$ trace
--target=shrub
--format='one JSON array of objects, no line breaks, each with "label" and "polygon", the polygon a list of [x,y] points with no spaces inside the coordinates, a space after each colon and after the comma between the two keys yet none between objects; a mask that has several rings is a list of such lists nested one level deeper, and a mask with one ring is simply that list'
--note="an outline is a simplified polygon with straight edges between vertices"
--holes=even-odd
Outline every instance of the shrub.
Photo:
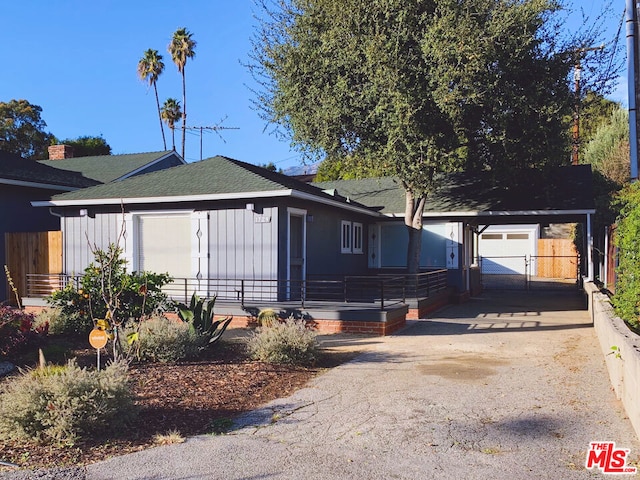
[{"label": "shrub", "polygon": [[140,361],[163,362],[171,362],[195,356],[205,345],[207,338],[191,328],[189,324],[179,321],[173,321],[161,316],[156,316],[146,320],[141,321],[139,325],[128,327],[125,331],[125,338],[136,339],[128,344],[129,354],[134,356]]},{"label": "shrub", "polygon": [[306,327],[304,321],[290,318],[284,322],[275,324],[270,327],[259,327],[256,332],[247,341],[249,352],[254,359],[264,362],[303,365],[310,365],[316,360],[318,350],[315,333]]},{"label": "shrub", "polygon": [[640,326],[640,264],[638,260],[640,256],[640,183],[633,183],[623,189],[618,200],[622,207],[616,232],[616,244],[619,249],[618,259],[616,291],[612,301],[616,314],[636,329]]},{"label": "shrub", "polygon": [[34,328],[33,323],[34,319],[33,315],[16,308],[0,305],[0,356],[9,356],[14,355],[34,344],[38,341],[40,334],[46,333],[46,326]]},{"label": "shrub", "polygon": [[133,416],[133,400],[124,363],[114,363],[99,371],[91,371],[78,367],[72,359],[65,367],[46,367],[28,371],[6,383],[0,396],[0,438],[4,440],[36,441],[43,443],[72,445],[84,437],[117,430]]},{"label": "shrub", "polygon": [[34,318],[34,328],[38,328],[47,326],[49,333],[54,335],[65,334],[88,334],[94,326],[93,321],[87,316],[74,313],[64,313],[61,308],[55,307],[43,310]]},{"label": "shrub", "polygon": [[117,307],[119,320],[125,321],[131,318],[138,320],[143,316],[166,308],[169,303],[166,294],[160,289],[172,280],[168,274],[158,274],[150,272],[140,272],[126,273],[126,260],[121,256],[122,250],[111,243],[107,251],[99,250],[95,251],[95,260],[85,270],[79,286],[69,284],[62,289],[54,292],[47,300],[52,305],[61,309],[63,314],[69,316],[78,315],[82,324],[93,324],[93,319],[106,319],[108,309],[105,298]]}]

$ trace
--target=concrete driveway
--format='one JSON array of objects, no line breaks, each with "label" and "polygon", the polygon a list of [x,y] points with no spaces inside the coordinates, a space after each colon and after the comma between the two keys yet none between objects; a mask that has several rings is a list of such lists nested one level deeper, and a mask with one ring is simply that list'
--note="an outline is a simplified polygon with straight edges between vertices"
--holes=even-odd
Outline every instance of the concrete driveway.
[{"label": "concrete driveway", "polygon": [[384,338],[361,338],[345,342],[360,342],[365,351],[353,361],[327,372],[289,398],[281,399],[241,418],[235,430],[228,435],[194,437],[183,444],[157,448],[88,466],[86,477],[90,479],[366,479],[573,479],[605,477],[599,470],[589,471],[583,468],[589,441],[615,441],[618,447],[629,448],[632,462],[638,459],[640,443],[609,385],[604,363],[588,316],[578,295],[539,293],[488,293],[467,303],[446,308],[427,320],[413,322],[397,335]]}]

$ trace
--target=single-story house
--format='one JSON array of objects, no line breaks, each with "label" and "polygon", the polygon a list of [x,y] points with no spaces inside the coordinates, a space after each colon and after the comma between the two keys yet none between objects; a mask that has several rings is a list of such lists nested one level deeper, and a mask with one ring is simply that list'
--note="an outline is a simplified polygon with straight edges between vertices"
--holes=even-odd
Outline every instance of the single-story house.
[{"label": "single-story house", "polygon": [[[80,274],[93,259],[90,249],[118,242],[132,270],[167,271],[176,278],[175,287],[186,295],[195,290],[204,295],[230,293],[245,304],[250,290],[262,308],[272,303],[314,297],[329,299],[332,278],[373,278],[381,273],[397,274],[405,268],[407,233],[404,223],[404,193],[399,183],[391,177],[310,184],[240,161],[221,156],[54,196],[49,200],[32,203],[49,209],[62,220],[64,272]],[[447,282],[462,298],[472,291],[478,236],[489,224],[544,224],[550,222],[584,222],[589,239],[591,215],[595,214],[590,184],[591,172],[588,166],[558,168],[547,175],[534,171],[502,188],[494,186],[484,174],[454,174],[443,177],[438,192],[429,199],[425,208],[421,268],[446,272]],[[361,289],[390,289],[389,285],[370,283]]]},{"label": "single-story house", "polygon": [[119,242],[131,269],[171,273],[176,278],[192,280],[199,284],[191,287],[207,295],[207,279],[230,281],[245,280],[277,283],[274,299],[281,297],[282,289],[292,289],[291,284],[309,278],[331,275],[366,275],[368,271],[365,241],[367,228],[381,216],[378,212],[338,195],[332,195],[312,186],[281,174],[225,157],[217,157],[53,197],[48,201],[33,203],[38,206],[50,207],[55,215],[60,216],[64,240],[64,270],[79,273],[93,260],[92,247],[106,248],[109,243]]}]

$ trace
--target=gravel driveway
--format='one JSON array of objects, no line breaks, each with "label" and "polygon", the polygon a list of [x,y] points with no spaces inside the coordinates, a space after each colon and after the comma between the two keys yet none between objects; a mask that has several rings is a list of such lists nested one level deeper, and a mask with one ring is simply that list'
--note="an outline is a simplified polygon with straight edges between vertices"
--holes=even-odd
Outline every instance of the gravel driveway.
[{"label": "gravel driveway", "polygon": [[[609,385],[603,359],[581,297],[572,293],[492,293],[440,311],[427,320],[413,322],[394,337],[349,339],[367,350],[353,361],[329,371],[292,396],[274,402],[240,419],[235,430],[228,435],[195,437],[182,444],[156,448],[90,465],[86,470],[87,479],[364,479],[562,479],[603,478],[602,472],[583,468],[589,441],[611,441],[631,451],[629,460],[638,461],[640,443]],[[77,470],[56,478],[84,478],[85,472]],[[5,478],[26,478],[15,473]]]}]

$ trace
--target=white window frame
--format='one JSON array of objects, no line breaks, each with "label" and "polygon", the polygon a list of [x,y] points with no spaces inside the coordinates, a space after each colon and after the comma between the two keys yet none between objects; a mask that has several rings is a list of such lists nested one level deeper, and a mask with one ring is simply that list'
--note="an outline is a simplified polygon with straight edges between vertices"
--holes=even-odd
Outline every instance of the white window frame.
[{"label": "white window frame", "polygon": [[353,222],[352,225],[352,252],[355,254],[363,254],[363,223]]},{"label": "white window frame", "polygon": [[346,254],[352,253],[352,247],[353,237],[352,239],[353,231],[352,222],[343,220],[341,223],[341,253]]},{"label": "white window frame", "polygon": [[346,254],[363,254],[364,250],[363,246],[364,240],[364,227],[362,223],[343,220],[341,222],[341,253]]}]

